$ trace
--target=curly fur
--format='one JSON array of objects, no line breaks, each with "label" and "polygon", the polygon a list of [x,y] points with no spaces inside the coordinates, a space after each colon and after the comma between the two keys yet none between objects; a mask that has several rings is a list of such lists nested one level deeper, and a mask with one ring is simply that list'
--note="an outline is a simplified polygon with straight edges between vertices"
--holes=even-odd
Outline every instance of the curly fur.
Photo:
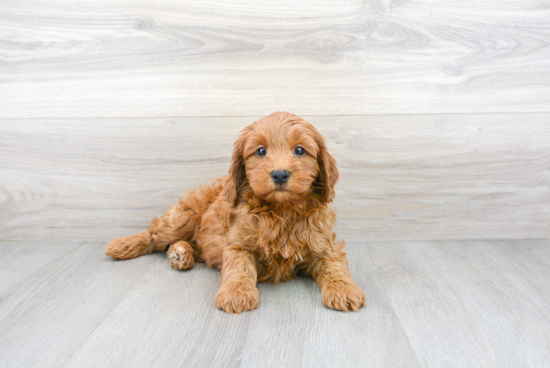
[{"label": "curly fur", "polygon": [[[349,273],[343,241],[335,242],[336,236],[331,230],[336,221],[335,212],[326,205],[334,199],[334,188],[339,176],[335,160],[328,152],[323,138],[315,128],[303,119],[287,112],[278,112],[261,119],[242,130],[235,143],[229,174],[191,191],[159,219],[155,218],[149,228],[134,235],[119,238],[108,242],[105,253],[114,259],[130,259],[156,251],[163,251],[168,247],[168,257],[171,267],[181,270],[191,268],[195,262],[206,262],[209,266],[220,269],[222,282],[215,301],[218,308],[230,313],[239,313],[257,308],[259,304],[259,293],[256,282],[275,283],[292,280],[299,274],[312,276],[321,288],[323,303],[331,308],[346,311],[357,311],[365,302],[364,295]],[[287,170],[291,173],[288,182],[282,186],[275,184],[271,177],[272,170]],[[299,157],[293,152],[298,145],[307,152]],[[256,154],[259,147],[265,147],[267,153],[263,158]]]}]

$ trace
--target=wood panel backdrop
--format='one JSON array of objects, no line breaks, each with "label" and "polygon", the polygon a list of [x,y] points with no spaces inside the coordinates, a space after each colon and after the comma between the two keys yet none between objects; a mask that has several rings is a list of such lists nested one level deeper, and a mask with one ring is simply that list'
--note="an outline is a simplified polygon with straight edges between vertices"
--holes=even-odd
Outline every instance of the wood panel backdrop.
[{"label": "wood panel backdrop", "polygon": [[336,199],[339,236],[348,239],[550,238],[550,6],[548,1],[472,1],[310,0],[275,1],[78,0],[7,0],[0,2],[0,232],[4,240],[107,239],[141,230],[186,191],[227,172],[232,143],[238,131],[259,117],[275,111],[291,111],[306,118],[323,132],[342,172]]}]

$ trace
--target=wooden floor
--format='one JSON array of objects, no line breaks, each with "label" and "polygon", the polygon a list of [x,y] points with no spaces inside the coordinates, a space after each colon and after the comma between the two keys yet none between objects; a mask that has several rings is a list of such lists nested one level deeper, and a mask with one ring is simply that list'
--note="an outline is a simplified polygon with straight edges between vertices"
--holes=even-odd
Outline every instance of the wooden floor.
[{"label": "wooden floor", "polygon": [[47,243],[0,243],[0,367],[182,367],[193,366],[216,367],[336,367],[375,366],[398,367],[459,367],[550,366],[550,241],[533,240],[513,241],[402,241],[358,242],[347,245],[351,273],[367,296],[367,306],[356,313],[344,313],[330,310],[321,304],[320,291],[312,279],[303,278],[277,285],[259,285],[261,300],[259,309],[239,315],[229,315],[216,309],[213,300],[219,284],[219,272],[199,263],[190,271],[174,271],[169,267],[164,254],[157,253],[129,261],[113,261],[103,254],[104,242]]}]

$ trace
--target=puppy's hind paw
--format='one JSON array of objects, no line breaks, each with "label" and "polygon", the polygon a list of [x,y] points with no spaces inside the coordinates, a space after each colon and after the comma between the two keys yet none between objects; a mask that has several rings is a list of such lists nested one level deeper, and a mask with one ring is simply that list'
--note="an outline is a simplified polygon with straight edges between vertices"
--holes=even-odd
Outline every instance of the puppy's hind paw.
[{"label": "puppy's hind paw", "polygon": [[151,252],[150,248],[151,234],[147,231],[142,231],[133,235],[121,237],[113,240],[108,243],[105,250],[105,254],[115,259],[123,260],[135,258],[141,255]]},{"label": "puppy's hind paw", "polygon": [[180,270],[184,270],[192,268],[194,265],[194,259],[193,250],[191,246],[185,241],[179,241],[178,243],[172,244],[167,252],[168,258],[170,265],[173,269]]}]

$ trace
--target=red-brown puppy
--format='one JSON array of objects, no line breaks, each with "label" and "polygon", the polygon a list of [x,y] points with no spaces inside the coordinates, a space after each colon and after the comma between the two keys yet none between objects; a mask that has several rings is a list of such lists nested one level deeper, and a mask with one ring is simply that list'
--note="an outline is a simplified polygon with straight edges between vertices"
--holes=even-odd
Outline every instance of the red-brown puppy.
[{"label": "red-brown puppy", "polygon": [[346,311],[357,311],[365,302],[365,296],[353,280],[348,270],[343,241],[335,242],[336,235],[330,230],[336,221],[335,213],[327,205],[334,197],[334,188],[339,176],[335,160],[328,152],[323,138],[313,126],[298,116],[284,112],[277,112],[259,120],[242,130],[235,144],[229,175],[191,191],[159,219],[154,219],[147,230],[108,242],[106,254],[117,259],[129,259],[156,251],[164,251],[168,245],[168,257],[171,267],[181,270],[191,268],[195,262],[205,262],[210,266],[221,270],[222,282],[216,298],[217,307],[229,313],[239,313],[257,308],[259,304],[259,293],[256,282],[275,283],[294,279],[298,273],[312,276],[321,287],[323,303],[331,308]]}]

